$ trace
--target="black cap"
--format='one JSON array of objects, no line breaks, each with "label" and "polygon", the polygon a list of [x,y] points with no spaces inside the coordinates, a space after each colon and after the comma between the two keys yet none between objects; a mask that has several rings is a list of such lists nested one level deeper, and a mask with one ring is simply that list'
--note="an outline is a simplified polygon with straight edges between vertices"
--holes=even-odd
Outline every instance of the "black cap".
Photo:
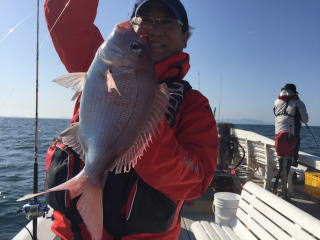
[{"label": "black cap", "polygon": [[296,91],[296,87],[295,84],[288,83],[290,84],[286,84],[281,90],[290,90],[297,94],[299,93]]},{"label": "black cap", "polygon": [[137,16],[137,14],[142,5],[143,5],[148,2],[153,1],[162,3],[168,7],[171,11],[174,16],[183,23],[183,24],[182,28],[184,32],[189,30],[189,26],[187,14],[185,9],[183,5],[180,1],[181,0],[136,0],[131,16],[131,18],[135,16]]}]

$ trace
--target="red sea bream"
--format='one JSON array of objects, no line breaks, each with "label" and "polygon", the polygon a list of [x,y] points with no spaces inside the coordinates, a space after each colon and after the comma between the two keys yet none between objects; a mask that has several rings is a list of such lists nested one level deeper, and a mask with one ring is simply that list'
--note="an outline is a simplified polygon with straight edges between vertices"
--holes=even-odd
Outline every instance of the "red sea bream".
[{"label": "red sea bream", "polygon": [[[53,80],[59,84],[82,92],[80,108],[80,122],[72,125],[61,134],[63,143],[77,151],[85,162],[85,167],[77,176],[62,184],[37,195],[52,191],[69,190],[72,198],[81,194],[77,207],[91,235],[93,240],[101,240],[103,226],[102,193],[104,184],[105,174],[109,171],[115,170],[117,173],[129,171],[132,166],[133,168],[146,149],[151,139],[156,133],[159,125],[163,119],[168,105],[169,95],[165,84],[159,84],[156,79],[154,65],[145,43],[133,30],[129,22],[124,22],[117,25],[106,41],[99,48],[87,73],[72,73]],[[23,200],[36,196],[32,194],[17,200]]]}]

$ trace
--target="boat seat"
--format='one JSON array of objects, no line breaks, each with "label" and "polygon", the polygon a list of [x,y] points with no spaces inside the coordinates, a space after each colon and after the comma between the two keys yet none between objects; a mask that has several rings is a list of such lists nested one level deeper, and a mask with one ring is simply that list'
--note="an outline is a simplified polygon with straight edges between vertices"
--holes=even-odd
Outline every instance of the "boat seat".
[{"label": "boat seat", "polygon": [[261,187],[255,183],[251,182],[247,182],[244,186],[241,195],[235,218],[232,219],[228,224],[220,225],[213,222],[205,221],[197,221],[191,224],[191,229],[197,240],[279,240],[320,240],[320,221],[309,214],[305,212]]}]

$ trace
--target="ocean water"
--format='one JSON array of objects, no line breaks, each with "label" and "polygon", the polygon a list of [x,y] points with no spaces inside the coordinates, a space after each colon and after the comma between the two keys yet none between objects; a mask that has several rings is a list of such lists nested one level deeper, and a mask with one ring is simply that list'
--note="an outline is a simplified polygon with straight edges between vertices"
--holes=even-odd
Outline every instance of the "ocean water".
[{"label": "ocean water", "polygon": [[[27,202],[16,202],[16,199],[28,193],[33,193],[33,175],[34,153],[34,119],[16,118],[0,118],[0,240],[8,240],[18,233],[28,221],[23,213],[17,213],[17,210],[23,206]],[[68,126],[69,120],[53,119],[40,119],[39,124],[39,140],[38,151],[39,175],[38,179],[39,183],[39,191],[43,190],[45,173],[44,168],[45,155],[46,151],[54,137],[58,135],[63,130]],[[320,148],[315,142],[309,129],[303,126],[301,136],[302,134],[301,150],[312,154],[320,156]],[[235,125],[236,128],[252,131],[270,138],[274,137],[274,126],[270,125],[244,125]],[[320,145],[320,127],[311,127],[312,133],[316,139]],[[38,201],[43,201],[43,197],[39,197]]]},{"label": "ocean water", "polygon": [[[12,239],[15,234],[19,232],[28,221],[23,213],[17,213],[17,210],[23,206],[28,201],[22,202],[16,202],[16,199],[26,194],[33,192],[33,181],[34,149],[34,132],[35,126],[34,119],[16,118],[0,118],[0,240],[7,240]],[[47,119],[40,119],[38,135],[39,140],[38,147],[38,165],[39,173],[38,182],[39,190],[43,190],[45,173],[44,169],[45,155],[46,151],[52,140],[57,135],[68,126],[69,120]],[[37,201],[43,201],[43,197],[39,197]]]}]

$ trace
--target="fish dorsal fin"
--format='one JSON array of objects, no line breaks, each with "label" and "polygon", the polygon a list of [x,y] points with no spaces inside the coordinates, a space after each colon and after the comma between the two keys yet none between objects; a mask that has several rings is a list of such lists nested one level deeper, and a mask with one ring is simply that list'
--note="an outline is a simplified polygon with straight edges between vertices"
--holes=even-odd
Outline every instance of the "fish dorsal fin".
[{"label": "fish dorsal fin", "polygon": [[63,144],[67,146],[72,148],[80,157],[80,159],[85,160],[85,155],[84,150],[81,145],[79,139],[78,135],[79,127],[79,122],[72,124],[61,133],[60,135],[62,138],[62,140]]},{"label": "fish dorsal fin", "polygon": [[126,172],[130,171],[131,168],[135,166],[138,160],[143,154],[144,152],[150,144],[152,140],[152,138],[156,135],[159,130],[159,126],[164,117],[166,112],[169,105],[169,101],[170,95],[168,91],[166,83],[159,84],[159,89],[155,97],[155,101],[153,103],[151,112],[148,117],[147,122],[144,127],[144,128],[130,148],[121,156],[116,160],[115,171],[117,173]]},{"label": "fish dorsal fin", "polygon": [[87,76],[88,75],[84,72],[79,72],[77,73],[70,73],[59,77],[53,80],[53,82],[55,82],[60,85],[67,88],[70,88],[75,91],[75,93],[72,98],[73,101],[78,94],[78,93],[82,91],[83,87],[83,85]]}]

